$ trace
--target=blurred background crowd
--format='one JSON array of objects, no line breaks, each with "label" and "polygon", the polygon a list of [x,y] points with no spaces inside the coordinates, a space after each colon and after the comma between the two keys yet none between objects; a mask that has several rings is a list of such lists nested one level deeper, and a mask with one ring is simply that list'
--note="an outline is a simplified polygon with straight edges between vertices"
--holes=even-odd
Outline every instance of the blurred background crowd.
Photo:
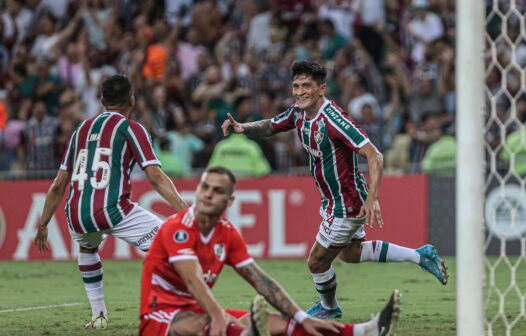
[{"label": "blurred background crowd", "polygon": [[[50,171],[53,175],[69,138],[78,122],[103,112],[99,100],[99,85],[106,76],[117,73],[128,74],[135,88],[136,105],[132,116],[149,130],[165,171],[174,176],[193,176],[209,164],[220,162],[235,167],[238,174],[247,176],[308,173],[306,154],[292,132],[265,139],[249,139],[243,135],[223,138],[220,126],[229,111],[242,123],[273,117],[292,103],[289,68],[294,60],[310,60],[326,65],[328,72],[328,96],[349,113],[361,126],[385,156],[386,172],[392,174],[430,172],[452,175],[455,167],[455,0],[82,0],[5,0],[0,3],[0,168],[4,174],[38,177]],[[505,79],[501,71],[512,58],[524,68],[526,57],[526,45],[513,49],[504,41],[498,51],[503,63],[488,70],[487,83],[495,95],[501,95],[501,82],[505,80],[512,95],[504,95],[496,101],[502,112],[502,118],[507,118],[512,104],[511,97],[520,90],[520,72],[509,71]],[[493,149],[506,140],[498,133],[503,124],[496,119],[494,126],[488,124],[487,142]],[[526,120],[526,100],[522,96],[515,105],[517,126]],[[508,32],[520,37],[518,21],[510,21]],[[494,34],[499,35],[501,18],[495,17]],[[512,124],[507,124],[510,133],[515,130]]]}]

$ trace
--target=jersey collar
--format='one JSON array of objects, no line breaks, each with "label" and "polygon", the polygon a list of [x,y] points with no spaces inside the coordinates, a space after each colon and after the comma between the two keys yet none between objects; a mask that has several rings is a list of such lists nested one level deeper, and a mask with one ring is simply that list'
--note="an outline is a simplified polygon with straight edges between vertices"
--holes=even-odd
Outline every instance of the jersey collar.
[{"label": "jersey collar", "polygon": [[324,98],[324,102],[319,109],[316,115],[311,119],[307,119],[306,112],[305,110],[302,110],[303,116],[304,121],[310,123],[316,120],[322,113],[322,112],[325,108],[330,102],[328,99]]}]

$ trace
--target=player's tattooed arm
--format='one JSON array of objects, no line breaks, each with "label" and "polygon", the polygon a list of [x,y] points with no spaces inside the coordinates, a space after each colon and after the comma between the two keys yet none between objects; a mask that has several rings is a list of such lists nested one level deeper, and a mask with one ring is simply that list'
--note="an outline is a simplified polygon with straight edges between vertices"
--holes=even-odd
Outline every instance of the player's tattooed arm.
[{"label": "player's tattooed arm", "polygon": [[292,300],[281,286],[261,269],[256,263],[251,263],[236,270],[241,276],[255,288],[257,292],[263,296],[270,304],[283,314],[289,317],[293,317],[296,312],[300,309],[296,303]]},{"label": "player's tattooed arm", "polygon": [[268,137],[273,135],[277,133],[273,128],[271,124],[271,119],[267,119],[251,122],[241,124],[243,129],[245,133],[257,137]]}]

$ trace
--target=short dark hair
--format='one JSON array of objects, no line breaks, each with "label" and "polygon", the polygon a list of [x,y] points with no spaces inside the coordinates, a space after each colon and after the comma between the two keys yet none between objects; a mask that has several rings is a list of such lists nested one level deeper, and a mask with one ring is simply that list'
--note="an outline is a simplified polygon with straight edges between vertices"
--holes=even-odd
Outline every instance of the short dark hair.
[{"label": "short dark hair", "polygon": [[129,97],[132,93],[132,86],[130,81],[126,75],[121,74],[117,74],[111,76],[104,80],[101,87],[101,91],[102,97],[107,105],[112,106],[117,106],[126,103]]},{"label": "short dark hair", "polygon": [[212,166],[214,167],[210,167],[205,170],[205,173],[214,173],[222,175],[227,175],[231,183],[233,188],[231,189],[234,189],[236,183],[236,179],[234,175],[231,170],[225,167],[221,166]]},{"label": "short dark hair", "polygon": [[324,83],[326,78],[327,72],[324,66],[317,63],[306,61],[297,61],[292,64],[291,71],[292,75],[291,77],[293,81],[297,76],[302,75],[306,75],[311,76],[314,81],[318,84]]}]

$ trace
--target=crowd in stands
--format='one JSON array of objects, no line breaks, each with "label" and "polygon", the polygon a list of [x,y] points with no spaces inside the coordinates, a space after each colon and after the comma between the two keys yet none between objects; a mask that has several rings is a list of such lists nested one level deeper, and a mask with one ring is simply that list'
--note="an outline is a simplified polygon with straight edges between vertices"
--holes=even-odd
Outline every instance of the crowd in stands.
[{"label": "crowd in stands", "polygon": [[[255,160],[260,162],[234,165],[248,169],[241,174],[261,176],[270,173],[288,173],[309,164],[295,134],[282,134],[266,139],[223,139],[220,127],[228,112],[241,122],[273,117],[293,103],[289,68],[294,60],[312,60],[325,65],[328,70],[328,96],[349,113],[363,128],[377,147],[385,154],[387,173],[419,173],[447,162],[454,165],[455,69],[455,0],[449,0],[136,0],[4,0],[0,5],[0,168],[5,171],[28,171],[56,170],[66,143],[78,122],[103,112],[99,100],[99,85],[104,76],[122,72],[131,79],[135,89],[136,105],[133,117],[142,123],[151,134],[164,168],[174,176],[190,176],[208,165],[210,160]],[[496,69],[486,80],[500,88],[501,73]],[[446,136],[442,150],[428,151],[429,147]],[[438,153],[450,159],[425,158],[426,153]],[[498,101],[504,113],[509,113],[509,103]],[[487,140],[497,147],[501,138]],[[524,99],[520,119],[526,118]]]}]

